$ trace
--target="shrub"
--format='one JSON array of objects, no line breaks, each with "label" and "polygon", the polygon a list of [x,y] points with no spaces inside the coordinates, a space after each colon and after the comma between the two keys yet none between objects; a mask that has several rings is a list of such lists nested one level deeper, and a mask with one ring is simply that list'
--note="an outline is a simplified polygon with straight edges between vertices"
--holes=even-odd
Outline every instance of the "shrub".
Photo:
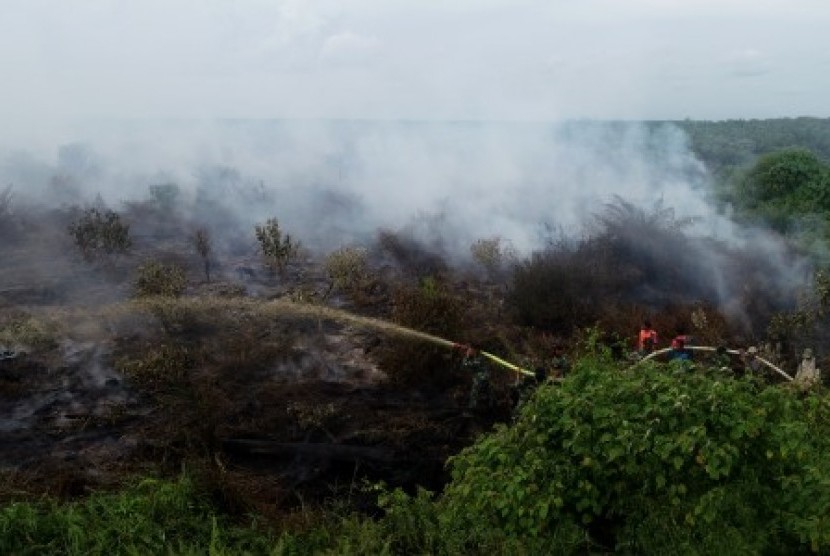
[{"label": "shrub", "polygon": [[45,320],[26,315],[20,315],[5,321],[0,327],[0,346],[11,347],[23,347],[33,349],[50,349],[56,346],[58,330],[56,325]]},{"label": "shrub", "polygon": [[[549,545],[551,552],[580,552],[597,548],[634,553],[786,553],[796,549],[827,550],[830,546],[830,522],[823,518],[830,512],[830,473],[824,463],[830,452],[830,402],[822,395],[801,396],[787,388],[765,386],[754,381],[688,371],[682,367],[644,366],[632,371],[617,371],[606,358],[590,358],[579,361],[571,377],[560,386],[542,385],[512,427],[501,427],[451,460],[452,480],[438,504],[443,537],[457,539],[462,548],[498,549],[511,543],[526,547]],[[588,539],[593,546],[573,545],[579,539]]]},{"label": "shrub", "polygon": [[173,344],[163,344],[156,348],[145,352],[137,359],[125,357],[120,358],[115,362],[118,370],[146,388],[156,390],[167,388],[185,383],[188,371],[193,368],[194,361],[189,349],[185,346]]},{"label": "shrub", "polygon": [[325,263],[326,272],[331,282],[332,288],[336,288],[354,297],[360,294],[366,286],[369,279],[368,253],[365,249],[356,247],[343,247],[327,255]]},{"label": "shrub", "polygon": [[486,271],[491,278],[497,278],[507,264],[515,260],[516,256],[516,252],[514,248],[502,238],[498,237],[491,237],[493,238],[478,239],[471,245],[470,250],[474,260]]},{"label": "shrub", "polygon": [[439,252],[439,246],[428,246],[408,235],[387,230],[379,230],[377,238],[378,248],[380,252],[390,258],[393,263],[407,275],[420,279],[426,278],[430,276],[440,276],[446,274],[448,267],[447,263]]},{"label": "shrub", "polygon": [[177,481],[144,480],[119,494],[96,493],[81,501],[61,505],[49,500],[38,503],[16,503],[0,508],[0,554],[148,554],[171,553],[183,554],[268,553],[276,541],[266,533],[231,525],[213,509],[204,493],[199,491],[190,479],[183,478]]},{"label": "shrub", "polygon": [[[402,286],[393,295],[392,320],[396,323],[420,331],[446,338],[457,338],[461,331],[464,315],[464,305],[462,300],[446,288],[446,284],[434,278],[426,278],[417,286]],[[453,380],[453,373],[448,372],[447,348],[426,344],[421,340],[390,340],[382,354],[380,364],[391,380],[403,384],[420,383],[432,385],[441,385]]]},{"label": "shrub", "polygon": [[298,255],[300,246],[298,242],[292,239],[290,235],[283,232],[276,218],[269,218],[265,224],[259,224],[255,225],[255,234],[260,246],[260,251],[265,258],[269,266],[274,269],[283,272],[288,264],[292,260]]},{"label": "shrub", "polygon": [[157,261],[151,261],[141,265],[138,270],[138,274],[135,285],[135,293],[136,297],[153,296],[179,297],[184,291],[187,284],[185,273],[182,268],[174,264],[166,265]]},{"label": "shrub", "polygon": [[75,244],[79,248],[86,259],[91,261],[96,255],[105,254],[124,253],[131,247],[132,242],[129,236],[129,225],[122,222],[120,217],[115,211],[90,207],[82,211],[79,217],[69,225],[69,232]]}]

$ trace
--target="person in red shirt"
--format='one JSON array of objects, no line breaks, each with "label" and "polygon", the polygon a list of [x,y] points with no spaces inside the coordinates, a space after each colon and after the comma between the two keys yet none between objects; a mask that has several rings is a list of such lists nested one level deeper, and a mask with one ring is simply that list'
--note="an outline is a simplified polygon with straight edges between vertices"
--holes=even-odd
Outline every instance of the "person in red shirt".
[{"label": "person in red shirt", "polygon": [[658,341],[658,334],[652,327],[650,320],[645,320],[639,332],[637,348],[641,356],[647,355],[656,349]]}]

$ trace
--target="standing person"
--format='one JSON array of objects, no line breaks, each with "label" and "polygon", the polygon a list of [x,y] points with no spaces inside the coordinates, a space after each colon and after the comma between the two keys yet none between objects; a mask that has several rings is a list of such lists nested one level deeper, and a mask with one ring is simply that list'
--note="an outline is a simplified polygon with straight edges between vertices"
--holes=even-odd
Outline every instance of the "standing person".
[{"label": "standing person", "polygon": [[468,407],[472,411],[485,411],[490,409],[493,404],[493,397],[490,376],[490,369],[472,347],[467,347],[464,356],[462,366],[472,372],[473,376]]},{"label": "standing person", "polygon": [[647,355],[656,349],[658,341],[658,334],[652,327],[651,320],[645,319],[639,333],[637,349],[641,357]]},{"label": "standing person", "polygon": [[557,343],[553,349],[553,356],[550,367],[551,367],[553,376],[556,378],[564,378],[570,369],[570,363],[565,353],[564,347],[561,343]]},{"label": "standing person", "polygon": [[512,392],[513,404],[513,420],[517,418],[520,408],[531,398],[537,387],[545,382],[548,376],[548,370],[543,366],[536,366],[533,376],[524,375],[521,379],[514,387]]}]

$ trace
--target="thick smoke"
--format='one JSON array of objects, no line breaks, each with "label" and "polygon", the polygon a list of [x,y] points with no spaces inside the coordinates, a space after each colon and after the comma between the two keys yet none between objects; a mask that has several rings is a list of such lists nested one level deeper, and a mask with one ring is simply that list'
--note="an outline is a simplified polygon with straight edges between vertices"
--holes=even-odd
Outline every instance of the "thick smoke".
[{"label": "thick smoke", "polygon": [[52,143],[3,153],[0,183],[11,183],[21,201],[55,206],[90,203],[98,199],[117,209],[124,203],[147,199],[150,185],[174,183],[182,189],[181,206],[188,221],[207,226],[229,246],[232,238],[252,238],[253,225],[272,216],[313,251],[327,251],[342,245],[372,241],[379,229],[404,230],[407,235],[458,261],[469,257],[469,246],[477,239],[499,236],[525,254],[545,246],[552,230],[572,237],[587,233],[584,226],[616,196],[636,206],[649,207],[659,203],[674,210],[676,218],[694,218],[695,225],[687,231],[696,264],[686,266],[718,299],[711,300],[725,307],[739,298],[734,253],[706,247],[709,240],[724,242],[764,260],[763,277],[772,292],[792,291],[806,282],[806,266],[789,258],[783,242],[760,230],[745,230],[717,213],[706,200],[709,179],[702,163],[693,155],[684,132],[669,124],[572,122],[567,124],[322,121],[174,121],[170,122],[120,122],[77,125],[55,135]]},{"label": "thick smoke", "polygon": [[710,211],[696,191],[704,185],[705,175],[701,164],[691,155],[682,132],[668,125],[650,128],[638,125],[577,123],[564,125],[463,123],[394,123],[285,121],[213,123],[176,122],[101,124],[70,129],[50,147],[3,154],[2,181],[14,184],[19,192],[52,203],[68,202],[77,196],[89,203],[98,194],[110,205],[146,197],[149,184],[176,183],[193,199],[218,199],[246,225],[274,215],[309,243],[328,247],[373,233],[376,229],[409,225],[423,235],[440,234],[450,251],[463,252],[473,239],[497,235],[511,240],[522,251],[539,246],[541,224],[574,229],[611,195],[620,195],[638,204],[661,198],[689,215],[702,216]]}]

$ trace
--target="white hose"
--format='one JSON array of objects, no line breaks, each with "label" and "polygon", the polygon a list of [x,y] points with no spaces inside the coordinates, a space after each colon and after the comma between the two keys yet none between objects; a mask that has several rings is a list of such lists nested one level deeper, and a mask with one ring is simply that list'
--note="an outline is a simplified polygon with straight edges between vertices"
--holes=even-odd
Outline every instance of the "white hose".
[{"label": "white hose", "polygon": [[[794,379],[781,369],[769,361],[759,356],[753,354],[753,358],[757,360],[765,365],[788,380],[793,381]],[[667,353],[673,350],[673,348],[663,348],[649,354],[639,361],[637,364],[650,360],[659,355]],[[716,352],[718,348],[706,346],[686,346],[684,349],[693,351]],[[731,354],[740,356],[741,352],[736,350],[728,349],[724,352]]]}]

